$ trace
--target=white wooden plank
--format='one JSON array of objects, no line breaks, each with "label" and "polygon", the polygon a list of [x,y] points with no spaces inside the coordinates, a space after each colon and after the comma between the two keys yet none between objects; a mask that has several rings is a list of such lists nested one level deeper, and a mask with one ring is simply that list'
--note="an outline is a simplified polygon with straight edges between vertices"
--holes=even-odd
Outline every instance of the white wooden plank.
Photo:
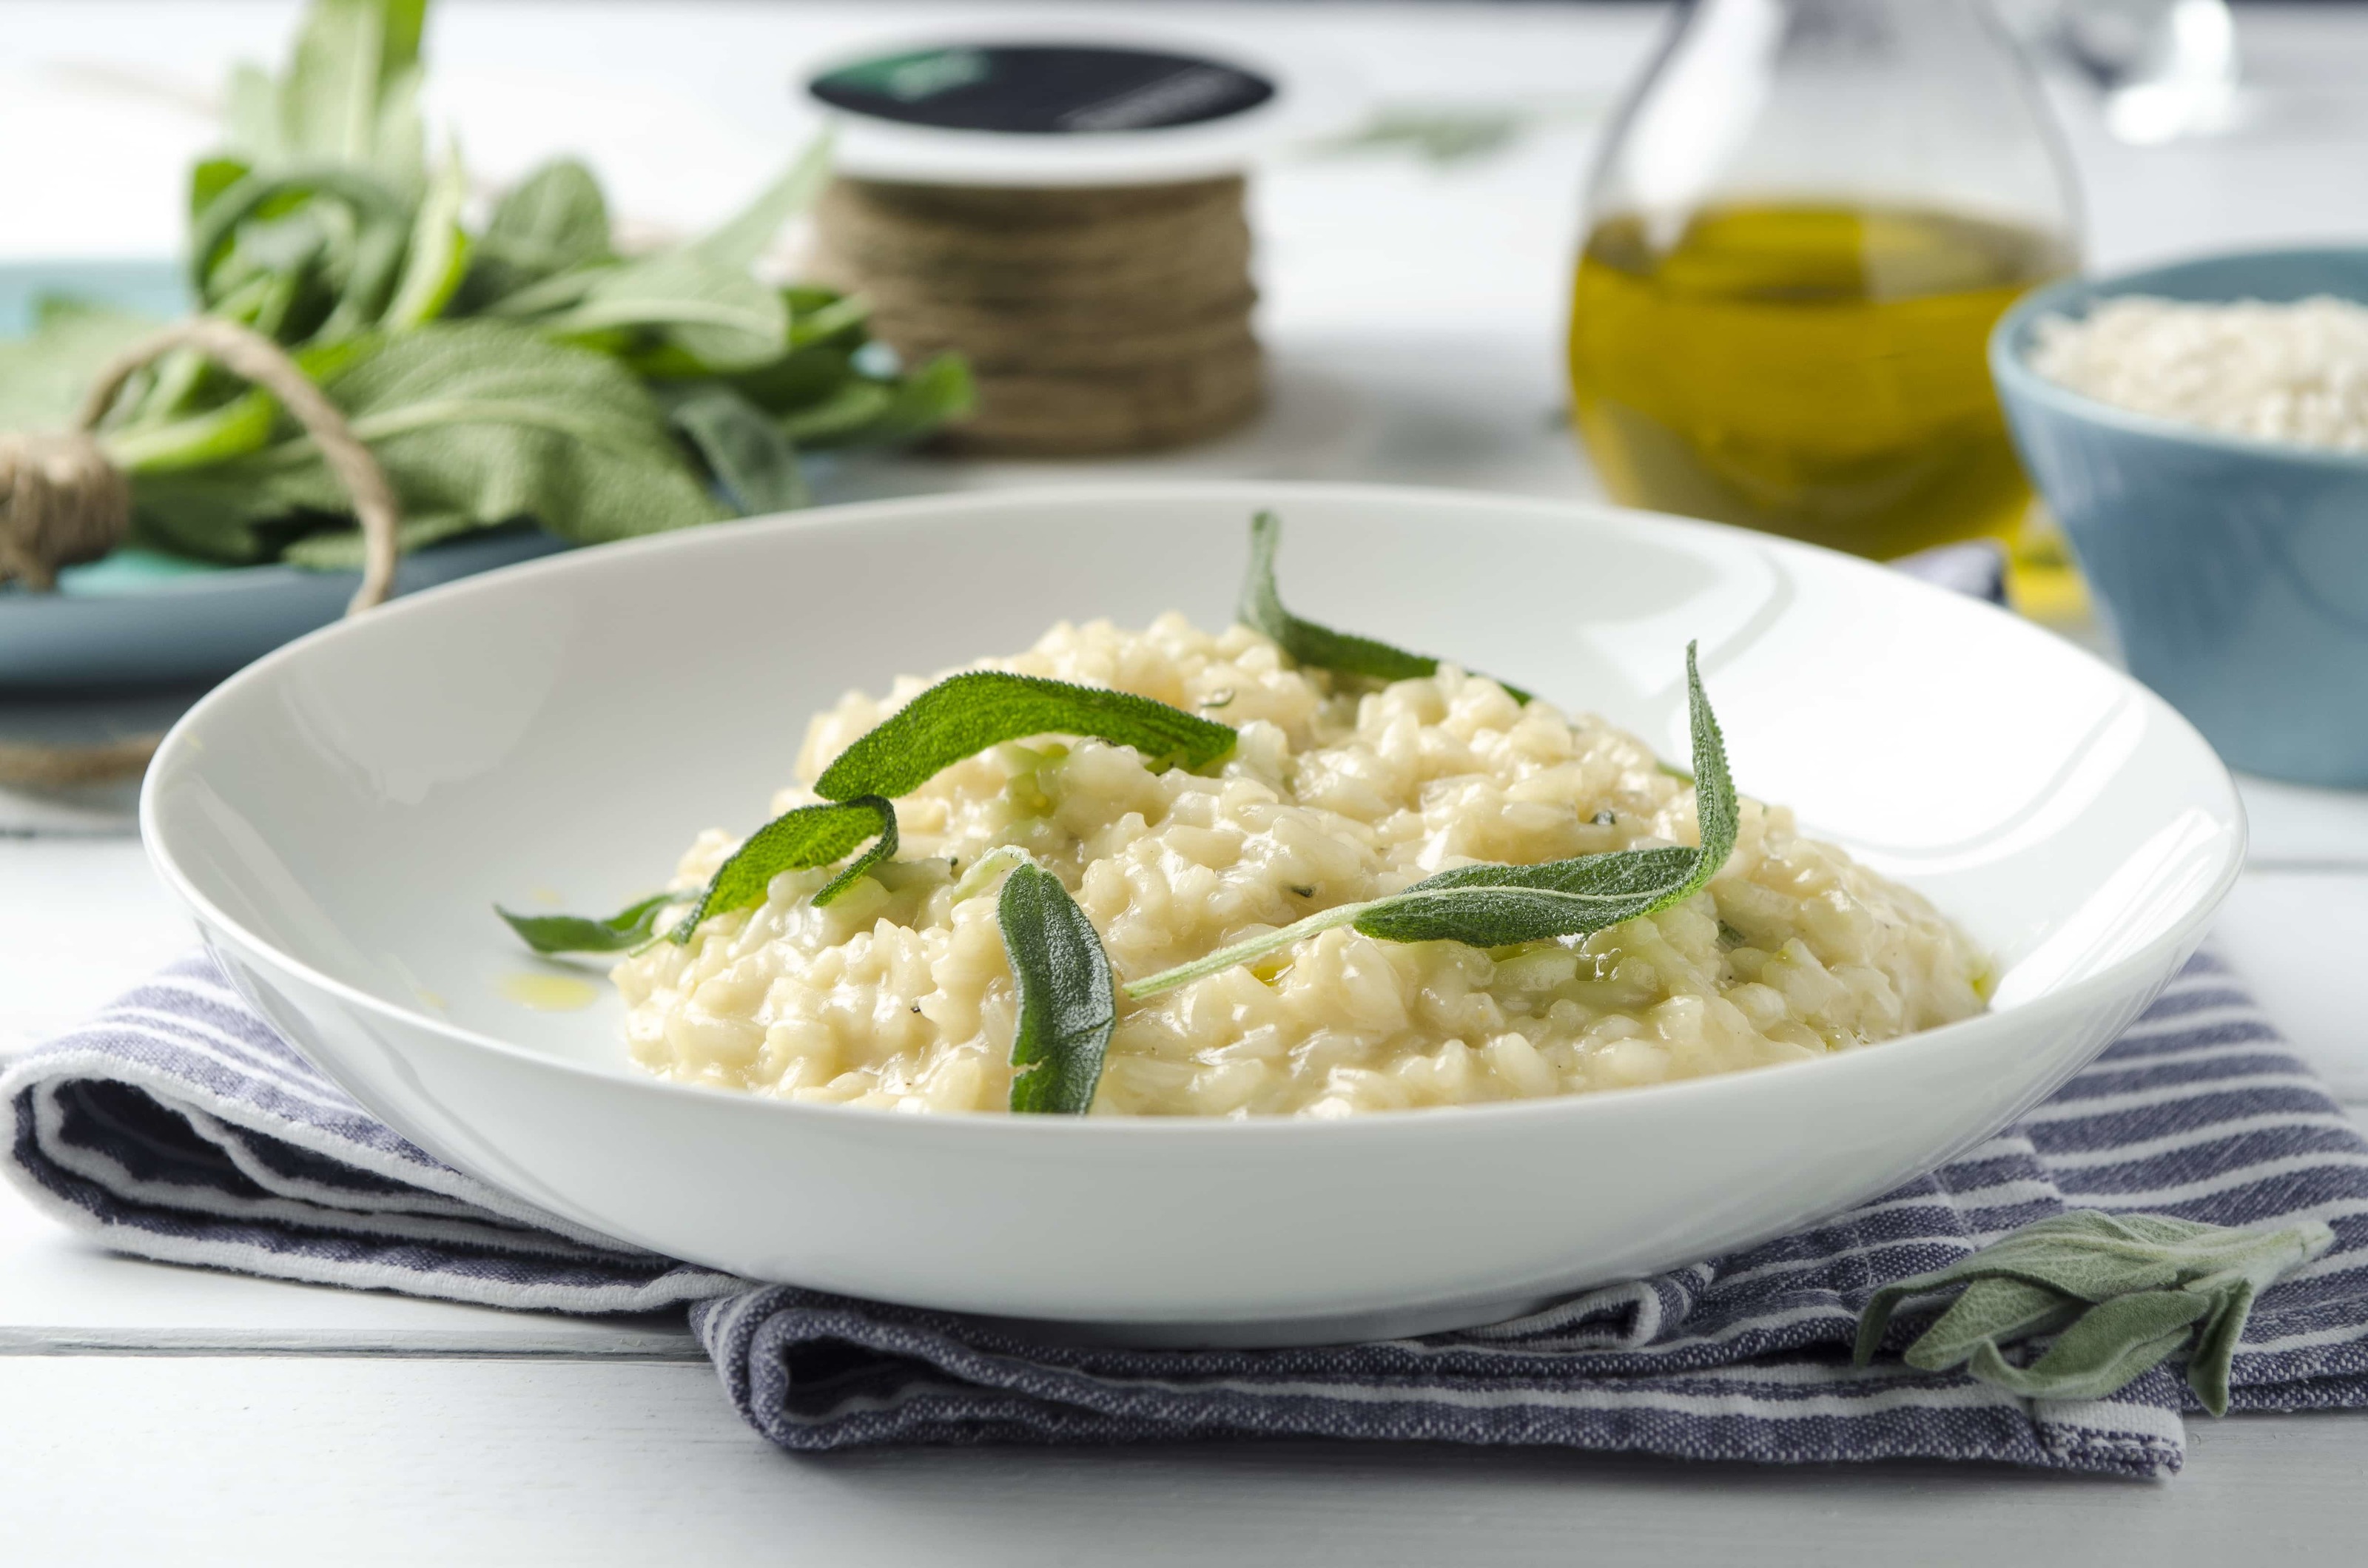
[{"label": "white wooden plank", "polygon": [[2239,774],[2238,782],[2249,825],[2248,864],[2258,869],[2368,869],[2368,791],[2317,789]]},{"label": "white wooden plank", "polygon": [[12,1187],[0,1190],[0,1354],[65,1354],[134,1349],[283,1351],[320,1354],[416,1353],[701,1358],[679,1313],[618,1319],[573,1318],[416,1300],[393,1294],[304,1286],[114,1256],[37,1213]]},{"label": "white wooden plank", "polygon": [[0,1355],[140,1349],[534,1355],[700,1357],[680,1313],[623,1319],[597,1319],[517,1312],[367,1292],[297,1285],[203,1269],[163,1265],[112,1255],[39,1211],[12,1184],[0,1184]]},{"label": "white wooden plank", "polygon": [[[680,1320],[618,1322],[519,1313],[309,1287],[147,1264],[109,1256],[40,1214],[12,1186],[0,1185],[0,1348],[164,1345],[253,1348],[276,1346],[337,1350],[496,1350],[511,1354],[692,1354]],[[119,993],[195,946],[194,929],[152,875],[136,839],[0,839],[0,1050],[24,1049],[84,1018]]]},{"label": "white wooden plank", "polygon": [[706,1370],[665,1365],[225,1358],[0,1358],[0,1504],[8,1513],[11,1561],[229,1563],[766,1562],[895,1565],[1287,1562],[1310,1564],[1752,1562],[1770,1567],[1867,1561],[1945,1564],[2140,1562],[2334,1562],[2357,1555],[2368,1418],[2334,1416],[2194,1422],[2188,1471],[2162,1485],[1928,1466],[1769,1471],[1527,1451],[1259,1444],[1136,1449],[918,1449],[798,1460],[772,1451],[738,1422]]},{"label": "white wooden plank", "polygon": [[18,1051],[81,1020],[133,983],[197,947],[195,928],[151,873],[138,840],[129,837],[0,838],[0,1055]]},{"label": "white wooden plank", "polygon": [[2362,1017],[2359,940],[2368,930],[2368,874],[2253,871],[2242,877],[2219,917],[2210,941],[2238,968],[2268,1013],[2341,1098],[2368,1101],[2368,1020]]}]

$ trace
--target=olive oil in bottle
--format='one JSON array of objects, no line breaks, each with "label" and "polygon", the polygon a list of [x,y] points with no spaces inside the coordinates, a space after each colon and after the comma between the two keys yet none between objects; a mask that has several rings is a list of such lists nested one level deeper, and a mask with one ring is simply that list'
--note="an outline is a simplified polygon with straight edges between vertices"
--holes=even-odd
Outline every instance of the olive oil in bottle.
[{"label": "olive oil in bottle", "polygon": [[1768,529],[1882,559],[1949,540],[2016,532],[2029,499],[1988,381],[1986,336],[2012,299],[2037,282],[2077,268],[2078,196],[2039,90],[1987,0],[1679,0],[1664,46],[1608,130],[1589,177],[1568,348],[1575,417],[1604,484],[1622,502]]},{"label": "olive oil in bottle", "polygon": [[2025,289],[2074,267],[2067,245],[2046,232],[1907,205],[1733,201],[1697,208],[1664,233],[1638,216],[1611,215],[1591,229],[1578,261],[1568,351],[1576,419],[1603,483],[1616,500],[1650,508],[1746,525],[1877,558],[1889,558],[1948,540],[2014,532],[2030,500],[1989,382],[1985,341],[1995,321]]}]

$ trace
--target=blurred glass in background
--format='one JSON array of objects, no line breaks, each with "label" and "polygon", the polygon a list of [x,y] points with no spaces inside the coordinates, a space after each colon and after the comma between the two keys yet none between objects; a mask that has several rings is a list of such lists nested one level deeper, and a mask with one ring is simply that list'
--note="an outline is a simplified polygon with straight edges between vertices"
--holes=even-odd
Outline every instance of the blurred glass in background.
[{"label": "blurred glass in background", "polygon": [[2054,38],[2063,54],[2101,90],[2106,128],[2123,142],[2144,146],[2226,131],[2232,121],[2239,71],[2235,26],[2226,0],[2064,0]]}]

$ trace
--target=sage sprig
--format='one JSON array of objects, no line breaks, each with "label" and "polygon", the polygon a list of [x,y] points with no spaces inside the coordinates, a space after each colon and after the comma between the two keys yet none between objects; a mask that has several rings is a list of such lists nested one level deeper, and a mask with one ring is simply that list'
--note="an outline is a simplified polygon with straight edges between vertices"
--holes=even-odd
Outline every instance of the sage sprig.
[{"label": "sage sprig", "polygon": [[532,950],[541,954],[611,952],[628,949],[651,939],[660,910],[676,896],[662,892],[633,903],[615,915],[603,919],[563,915],[521,915],[496,905],[496,912]]},{"label": "sage sprig", "polygon": [[997,919],[1019,994],[1019,1010],[1009,1058],[1014,1073],[1008,1101],[1011,1112],[1083,1115],[1090,1108],[1116,1019],[1110,966],[1096,929],[1054,875],[1030,861],[1011,869],[997,898]]},{"label": "sage sprig", "polygon": [[828,800],[848,800],[859,795],[902,796],[949,767],[1002,742],[1046,733],[1087,736],[1133,747],[1155,764],[1199,767],[1230,754],[1237,737],[1233,728],[1134,694],[999,671],[972,671],[949,677],[921,693],[840,754],[815,782],[814,791]]},{"label": "sage sprig", "polygon": [[[1861,1317],[1853,1358],[1859,1366],[1871,1363],[1899,1305],[1911,1298],[1962,1288],[1954,1301],[1902,1355],[1907,1365],[1930,1371],[1962,1367],[1973,1377],[2027,1398],[2092,1399],[2107,1396],[2187,1346],[2186,1381],[2213,1415],[2226,1413],[2233,1357],[2257,1293],[2288,1272],[2324,1253],[2334,1240],[2328,1226],[2313,1219],[2271,1230],[2237,1229],[2156,1215],[2074,1210],[2035,1222],[1949,1267],[1886,1286],[1873,1293]],[[2053,1335],[2044,1352],[2021,1366],[2006,1358],[2006,1345]]]},{"label": "sage sprig", "polygon": [[[456,153],[430,160],[421,109],[424,0],[309,0],[284,70],[240,69],[227,96],[224,146],[190,172],[188,270],[197,309],[246,326],[285,347],[378,456],[405,515],[402,550],[529,519],[570,543],[597,542],[803,504],[799,453],[817,446],[909,442],[967,408],[973,389],[958,356],[903,368],[870,336],[864,301],[817,287],[777,287],[756,262],[827,178],[827,144],[814,146],[713,232],[650,256],[620,255],[599,184],[581,163],[561,158],[529,176],[473,230],[463,221],[468,182]],[[197,560],[348,570],[361,554],[347,500],[308,439],[273,398],[182,350],[133,380],[97,434],[102,449],[132,482],[132,543]],[[101,325],[89,309],[40,309],[31,336],[0,343],[0,430],[44,428],[71,420],[98,364],[95,350],[147,336],[157,324],[120,312]]]},{"label": "sage sprig", "polygon": [[[1298,665],[1393,682],[1435,675],[1440,660],[1361,636],[1335,631],[1294,616],[1281,603],[1277,586],[1275,560],[1281,535],[1281,519],[1272,511],[1260,511],[1252,520],[1250,558],[1236,613],[1238,619],[1278,643]],[[1497,683],[1518,702],[1525,704],[1532,699],[1531,692],[1501,681]]]},{"label": "sage sprig", "polygon": [[1484,948],[1586,935],[1672,906],[1695,894],[1722,869],[1734,848],[1739,821],[1721,731],[1701,684],[1694,645],[1688,645],[1687,676],[1699,830],[1698,847],[1669,846],[1610,853],[1531,866],[1474,865],[1441,872],[1389,897],[1338,906],[1125,985],[1129,997],[1146,998],[1258,958],[1324,931],[1348,925],[1365,936],[1394,941],[1452,940]]},{"label": "sage sprig", "polygon": [[765,902],[772,878],[786,870],[812,869],[835,863],[869,839],[875,841],[813,895],[818,907],[833,903],[876,865],[894,857],[898,846],[897,821],[891,802],[875,795],[862,795],[849,801],[795,808],[771,820],[748,836],[715,873],[689,914],[667,935],[677,945],[687,944],[699,925],[707,918]]}]

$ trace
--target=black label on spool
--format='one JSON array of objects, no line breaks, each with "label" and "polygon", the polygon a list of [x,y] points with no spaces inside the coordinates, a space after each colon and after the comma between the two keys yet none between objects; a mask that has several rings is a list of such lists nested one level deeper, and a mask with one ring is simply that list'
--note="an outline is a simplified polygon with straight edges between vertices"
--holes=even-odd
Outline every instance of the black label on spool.
[{"label": "black label on spool", "polygon": [[1264,104],[1276,95],[1271,80],[1231,63],[1180,54],[1105,46],[962,45],[882,56],[839,67],[808,83],[811,96],[837,108],[882,119],[951,130],[1027,134],[1098,134],[1198,124],[1228,118]]}]

